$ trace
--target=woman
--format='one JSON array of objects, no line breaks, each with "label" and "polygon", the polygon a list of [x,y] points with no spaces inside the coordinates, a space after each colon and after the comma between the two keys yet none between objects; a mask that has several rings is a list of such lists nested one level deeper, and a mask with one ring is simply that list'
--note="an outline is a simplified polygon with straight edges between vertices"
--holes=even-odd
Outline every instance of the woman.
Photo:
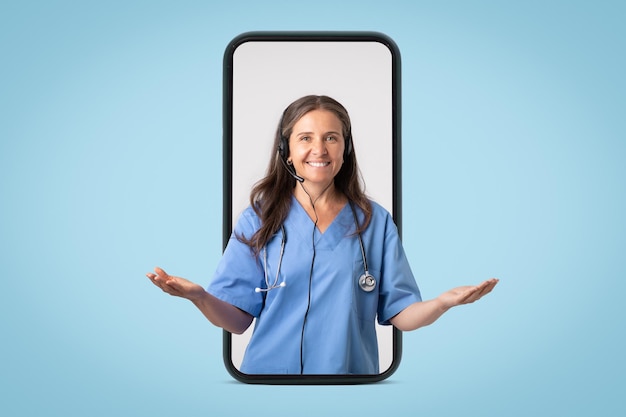
[{"label": "woman", "polygon": [[212,323],[233,333],[243,333],[256,317],[255,328],[240,370],[248,374],[375,374],[379,373],[375,321],[407,331],[431,324],[451,307],[475,301],[491,291],[497,283],[496,279],[488,280],[479,285],[455,288],[432,300],[422,301],[399,238],[397,229],[389,213],[365,196],[352,143],[350,119],[346,110],[340,103],[327,96],[306,96],[294,102],[285,110],[277,131],[274,146],[277,151],[270,163],[266,176],[252,189],[249,207],[241,215],[208,290],[183,278],[171,276],[159,268],[146,275],[165,292],[191,300]]}]

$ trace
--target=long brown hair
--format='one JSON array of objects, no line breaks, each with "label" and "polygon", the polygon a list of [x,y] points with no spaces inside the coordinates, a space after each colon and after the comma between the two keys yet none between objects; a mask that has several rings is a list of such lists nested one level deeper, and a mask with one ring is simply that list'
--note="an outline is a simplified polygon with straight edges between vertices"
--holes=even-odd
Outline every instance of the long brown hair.
[{"label": "long brown hair", "polygon": [[[327,110],[336,115],[342,124],[343,130],[342,134],[346,141],[351,140],[351,123],[347,110],[337,101],[327,96],[309,95],[296,100],[287,107],[284,112],[276,132],[273,148],[273,156],[270,160],[265,177],[255,184],[251,191],[250,198],[250,205],[261,220],[261,228],[250,237],[242,236],[237,236],[239,240],[249,245],[256,256],[277,231],[287,216],[292,202],[293,190],[296,184],[296,180],[287,170],[285,161],[278,150],[282,139],[290,137],[294,126],[299,119],[307,113],[313,110]],[[372,213],[371,203],[365,195],[363,182],[358,167],[353,145],[352,151],[344,156],[344,163],[334,179],[335,188],[344,194],[350,202],[359,207],[365,214],[364,222],[358,225],[357,232],[360,233],[366,229],[371,219]],[[288,150],[284,149],[285,159],[289,155]]]}]

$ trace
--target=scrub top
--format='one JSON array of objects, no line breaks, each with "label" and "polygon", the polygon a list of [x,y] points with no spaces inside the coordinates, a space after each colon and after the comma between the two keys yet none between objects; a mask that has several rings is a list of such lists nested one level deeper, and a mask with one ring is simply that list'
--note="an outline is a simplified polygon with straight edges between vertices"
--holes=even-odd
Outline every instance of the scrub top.
[{"label": "scrub top", "polygon": [[[409,305],[422,299],[405,255],[395,223],[389,213],[379,205],[372,202],[373,216],[362,236],[369,273],[376,278],[376,288],[369,293],[361,289],[357,281],[364,272],[364,264],[351,205],[347,203],[323,234],[320,231],[294,196],[284,225],[286,239],[278,283],[284,281],[286,285],[267,292],[255,292],[256,288],[266,288],[264,269],[267,258],[267,275],[270,286],[274,281],[280,257],[282,234],[280,229],[266,245],[266,258],[262,252],[256,258],[249,247],[237,239],[236,235],[243,235],[249,238],[260,226],[260,219],[249,206],[239,218],[208,290],[211,294],[247,312],[256,318],[255,327],[242,362],[241,371],[247,374],[379,374],[379,368],[375,321],[388,326],[389,320]],[[358,207],[353,206],[361,223],[364,215]]]}]

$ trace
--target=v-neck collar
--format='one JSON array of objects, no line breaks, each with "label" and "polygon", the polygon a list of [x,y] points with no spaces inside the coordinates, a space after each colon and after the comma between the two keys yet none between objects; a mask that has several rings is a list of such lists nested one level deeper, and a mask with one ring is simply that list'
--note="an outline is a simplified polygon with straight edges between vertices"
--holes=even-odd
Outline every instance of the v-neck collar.
[{"label": "v-neck collar", "polygon": [[[314,240],[316,249],[334,249],[341,240],[341,239],[350,234],[354,226],[354,220],[349,201],[348,201],[335,217],[323,233],[315,226],[315,236]],[[292,200],[292,207],[286,221],[300,236],[307,243],[307,247],[311,245],[313,229],[315,224],[299,201],[293,195]]]}]

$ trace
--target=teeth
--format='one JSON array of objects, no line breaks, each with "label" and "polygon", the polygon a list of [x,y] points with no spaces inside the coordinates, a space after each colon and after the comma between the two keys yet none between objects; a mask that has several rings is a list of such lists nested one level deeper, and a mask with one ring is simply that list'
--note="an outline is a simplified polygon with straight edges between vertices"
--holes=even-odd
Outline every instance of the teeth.
[{"label": "teeth", "polygon": [[329,165],[329,162],[309,162],[308,164],[314,167],[323,167]]}]

